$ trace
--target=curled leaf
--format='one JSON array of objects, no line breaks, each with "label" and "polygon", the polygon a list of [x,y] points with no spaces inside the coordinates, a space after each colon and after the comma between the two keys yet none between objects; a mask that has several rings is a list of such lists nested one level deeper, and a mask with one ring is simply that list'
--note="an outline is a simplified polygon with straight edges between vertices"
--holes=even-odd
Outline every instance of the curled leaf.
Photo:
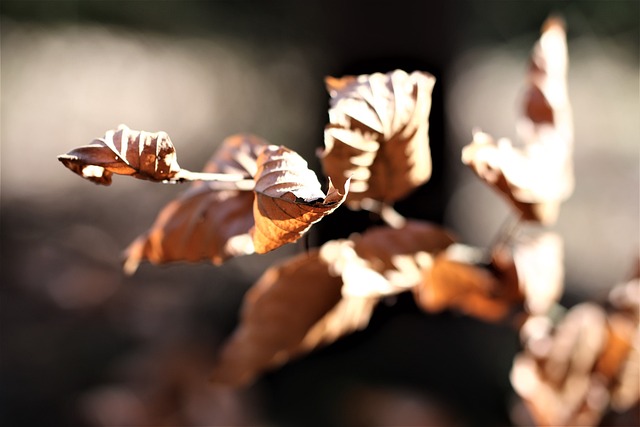
[{"label": "curled leaf", "polygon": [[255,225],[251,232],[256,253],[266,253],[283,245],[298,240],[311,226],[336,209],[343,203],[349,190],[349,181],[344,181],[342,193],[329,181],[329,188],[326,196],[314,172],[308,169],[307,162],[295,152],[285,147],[271,145],[264,148],[257,160],[258,168],[254,179],[256,196],[253,209]]},{"label": "curled leaf", "polygon": [[307,352],[318,346],[327,344],[350,332],[365,327],[376,302],[370,299],[343,299],[341,295],[342,280],[330,274],[326,264],[319,257],[318,250],[315,249],[269,268],[246,294],[243,302],[240,323],[222,350],[213,372],[213,382],[235,386],[247,385],[263,372],[286,363],[290,358]]},{"label": "curled leaf", "polygon": [[504,137],[496,142],[489,134],[474,130],[473,141],[462,150],[462,160],[483,180],[509,199],[524,219],[549,224],[555,222],[561,202],[567,199],[573,191],[574,183],[572,158],[573,146],[573,127],[567,87],[567,54],[566,37],[563,24],[555,18],[550,18],[545,24],[540,38],[533,49],[521,116],[517,125],[519,146]]},{"label": "curled leaf", "polygon": [[436,80],[429,73],[415,71],[409,74],[399,69],[385,74],[379,73],[326,79],[326,85],[331,97],[331,107],[329,111],[329,123],[325,129],[325,149],[319,153],[325,173],[340,187],[351,177],[352,182],[348,200],[350,206],[358,208],[360,200],[367,198],[390,203],[402,198],[431,177],[431,161],[428,132],[431,103],[431,93]]},{"label": "curled leaf", "polygon": [[[241,191],[232,187],[221,190],[218,182],[196,182],[162,209],[150,229],[130,244],[126,251],[125,271],[131,274],[136,270],[141,261],[147,260],[155,264],[161,264],[178,261],[196,262],[209,260],[216,265],[233,256],[253,253],[254,247],[248,231],[254,226],[252,209],[254,194],[250,191]],[[255,135],[239,134],[226,138],[204,168],[205,172],[239,175],[249,178],[255,173],[257,154],[267,143]]]},{"label": "curled leaf", "polygon": [[112,174],[129,175],[137,178],[155,181],[172,180],[180,170],[176,157],[175,149],[168,135],[164,132],[155,132],[135,131],[121,124],[116,130],[108,130],[103,138],[96,139],[88,145],[79,147],[58,158],[66,167],[83,177],[98,184],[111,185]]}]

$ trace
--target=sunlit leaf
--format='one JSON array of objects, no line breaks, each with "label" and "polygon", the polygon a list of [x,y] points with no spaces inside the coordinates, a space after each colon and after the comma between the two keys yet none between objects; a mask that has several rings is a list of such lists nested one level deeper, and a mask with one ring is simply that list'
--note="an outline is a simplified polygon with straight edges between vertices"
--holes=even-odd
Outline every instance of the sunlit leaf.
[{"label": "sunlit leaf", "polygon": [[327,195],[322,191],[321,185],[313,171],[309,169],[306,161],[295,152],[285,147],[266,146],[257,159],[258,169],[255,178],[255,188],[256,196],[253,209],[255,225],[251,232],[256,253],[265,253],[288,243],[298,240],[311,226],[336,209],[343,203],[349,190],[349,180],[343,182],[342,192],[336,189],[330,181]]},{"label": "sunlit leaf", "polygon": [[550,224],[556,221],[560,204],[570,196],[574,188],[573,165],[573,133],[572,116],[567,87],[567,47],[564,27],[560,20],[551,17],[545,24],[540,38],[533,49],[521,115],[517,124],[519,140],[517,145],[505,138],[496,141],[488,134],[478,131],[474,132],[473,141],[463,149],[462,160],[483,180],[509,199],[524,219]]},{"label": "sunlit leaf", "polygon": [[[133,273],[141,261],[147,260],[155,264],[160,264],[177,261],[188,261],[192,262],[209,261],[218,264],[233,256],[254,253],[253,244],[248,232],[254,225],[252,209],[255,194],[250,191],[241,191],[232,187],[220,190],[220,183],[196,182],[162,209],[150,229],[130,244],[126,251],[125,271]],[[256,169],[257,154],[267,142],[253,135],[234,135],[226,138],[205,167],[204,172],[224,173],[240,175],[250,178]]]},{"label": "sunlit leaf", "polygon": [[359,207],[359,202],[365,198],[388,202],[400,200],[431,177],[431,161],[428,132],[431,103],[431,93],[436,80],[429,73],[415,71],[409,74],[400,69],[386,74],[379,73],[338,78],[328,77],[325,82],[331,98],[331,107],[329,111],[329,123],[325,129],[325,148],[320,154],[324,171],[339,188],[351,177],[351,189],[347,199],[350,206]]},{"label": "sunlit leaf", "polygon": [[66,167],[83,177],[93,182],[104,185],[111,185],[112,174],[129,175],[137,178],[155,181],[163,181],[172,179],[180,170],[176,157],[175,149],[168,135],[164,132],[153,133],[142,131],[135,131],[121,124],[116,130],[107,131],[104,137],[93,141],[88,145],[79,147],[58,158]]}]

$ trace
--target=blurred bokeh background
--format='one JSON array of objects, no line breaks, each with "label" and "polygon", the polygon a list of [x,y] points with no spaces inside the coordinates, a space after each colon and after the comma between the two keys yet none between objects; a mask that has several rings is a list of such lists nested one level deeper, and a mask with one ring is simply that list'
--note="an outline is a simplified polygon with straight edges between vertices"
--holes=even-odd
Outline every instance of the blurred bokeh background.
[{"label": "blurred bokeh background", "polygon": [[[546,16],[559,12],[567,22],[570,59],[569,88],[574,110],[576,192],[563,206],[555,230],[565,239],[566,305],[603,298],[612,286],[628,277],[638,253],[640,129],[639,73],[640,3],[636,1],[333,1],[2,1],[1,6],[1,169],[0,424],[8,426],[151,426],[240,425],[265,426],[416,425],[501,426],[514,423],[510,413],[515,397],[507,377],[518,345],[517,333],[507,326],[491,325],[450,313],[428,317],[403,295],[378,307],[369,328],[269,374],[249,389],[237,392],[212,388],[206,380],[218,346],[235,326],[242,295],[269,265],[302,249],[292,244],[267,255],[231,260],[222,266],[200,265],[143,266],[132,278],[121,273],[121,250],[151,224],[158,210],[183,188],[115,177],[112,187],[100,188],[68,172],[55,158],[123,123],[134,129],[166,131],[175,143],[181,167],[197,171],[227,135],[247,131],[297,150],[320,175],[315,149],[322,146],[328,103],[323,77],[397,69],[429,71],[436,77],[430,126],[435,171],[432,180],[396,206],[402,214],[448,225],[468,244],[487,246],[508,214],[508,206],[461,165],[460,152],[476,126],[496,136],[514,137],[516,113],[528,55]],[[310,244],[315,245],[366,228],[368,215],[340,209],[313,228]]]}]

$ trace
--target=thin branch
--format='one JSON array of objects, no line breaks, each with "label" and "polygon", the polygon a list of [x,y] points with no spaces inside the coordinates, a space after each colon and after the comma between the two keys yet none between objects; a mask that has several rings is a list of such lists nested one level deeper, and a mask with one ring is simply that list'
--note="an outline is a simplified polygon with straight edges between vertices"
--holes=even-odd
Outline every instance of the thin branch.
[{"label": "thin branch", "polygon": [[245,175],[239,174],[212,173],[200,172],[193,172],[182,168],[171,180],[165,181],[167,183],[189,182],[196,181],[205,181],[211,184],[218,189],[222,190],[227,189],[233,189],[249,191],[253,190],[255,186],[255,181],[252,179],[247,179]]},{"label": "thin branch", "polygon": [[368,198],[360,200],[360,208],[379,215],[380,217],[386,224],[395,229],[401,229],[406,223],[406,218],[396,211],[392,206],[380,201]]}]

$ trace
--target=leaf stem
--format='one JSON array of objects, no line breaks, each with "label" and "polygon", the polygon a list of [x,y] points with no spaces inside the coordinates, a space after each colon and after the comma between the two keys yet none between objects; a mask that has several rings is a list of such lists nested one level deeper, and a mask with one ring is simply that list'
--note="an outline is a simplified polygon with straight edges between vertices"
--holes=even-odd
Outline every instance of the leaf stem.
[{"label": "leaf stem", "polygon": [[401,229],[406,223],[406,218],[396,211],[392,206],[380,201],[368,198],[360,200],[360,208],[379,215],[380,217],[386,224],[395,229]]},{"label": "leaf stem", "polygon": [[218,189],[234,189],[248,191],[254,190],[255,182],[253,179],[247,179],[245,175],[239,174],[214,173],[200,172],[193,172],[182,168],[174,177],[166,182],[171,183],[185,182],[202,181],[208,182]]}]

